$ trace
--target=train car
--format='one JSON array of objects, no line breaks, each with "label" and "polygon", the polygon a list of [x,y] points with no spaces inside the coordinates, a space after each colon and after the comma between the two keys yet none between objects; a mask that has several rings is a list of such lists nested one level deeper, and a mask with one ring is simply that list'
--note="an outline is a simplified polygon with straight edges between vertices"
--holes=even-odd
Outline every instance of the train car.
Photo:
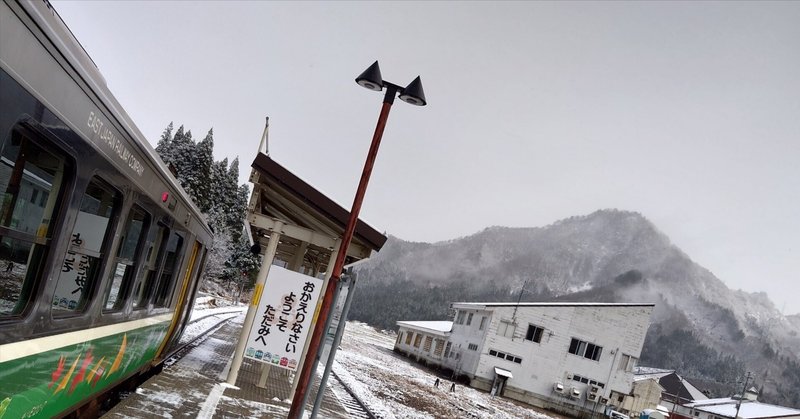
[{"label": "train car", "polygon": [[212,234],[201,214],[108,89],[98,69],[48,1],[0,0],[0,247],[0,418],[55,417],[82,413],[88,404],[112,387],[159,364],[174,351],[190,313]]}]

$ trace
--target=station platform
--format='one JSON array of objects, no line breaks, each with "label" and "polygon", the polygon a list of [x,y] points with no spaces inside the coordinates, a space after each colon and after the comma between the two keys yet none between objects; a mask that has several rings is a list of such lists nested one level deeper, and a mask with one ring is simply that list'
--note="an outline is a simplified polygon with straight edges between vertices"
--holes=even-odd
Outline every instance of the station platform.
[{"label": "station platform", "polygon": [[[202,418],[283,418],[287,416],[291,404],[290,397],[291,384],[288,370],[272,367],[264,388],[257,386],[262,370],[262,364],[256,361],[245,359],[240,370],[235,387],[229,386],[225,382],[244,318],[242,313],[192,345],[184,356],[174,364],[164,367],[163,371],[150,379],[105,414],[103,418],[152,418],[179,417]],[[325,418],[345,418],[350,417],[339,400],[331,391],[326,390],[319,416]],[[319,383],[318,378],[312,386],[306,407],[306,417],[309,416]]]}]

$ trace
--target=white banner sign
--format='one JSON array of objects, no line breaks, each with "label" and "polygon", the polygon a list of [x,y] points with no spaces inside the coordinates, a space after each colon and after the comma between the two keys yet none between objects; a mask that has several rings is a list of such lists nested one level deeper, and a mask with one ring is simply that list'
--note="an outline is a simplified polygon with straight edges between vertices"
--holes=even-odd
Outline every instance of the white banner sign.
[{"label": "white banner sign", "polygon": [[244,356],[250,358],[295,371],[302,353],[317,303],[321,291],[323,280],[275,266],[271,266],[249,334]]},{"label": "white banner sign", "polygon": [[103,239],[109,219],[80,211],[78,215],[70,242],[70,247],[63,261],[53,300],[53,306],[68,310],[76,310],[80,300],[83,295],[85,286],[89,286],[92,278],[88,277],[90,266],[90,257],[85,251],[100,252],[103,243]]}]

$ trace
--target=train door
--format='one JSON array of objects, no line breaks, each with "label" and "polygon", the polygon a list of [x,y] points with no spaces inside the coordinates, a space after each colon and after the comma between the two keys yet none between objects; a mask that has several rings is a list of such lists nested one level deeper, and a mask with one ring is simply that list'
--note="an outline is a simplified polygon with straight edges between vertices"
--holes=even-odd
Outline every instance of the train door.
[{"label": "train door", "polygon": [[171,343],[176,335],[175,332],[179,327],[179,322],[183,317],[184,310],[187,310],[188,304],[185,300],[194,269],[201,246],[200,242],[195,242],[190,255],[183,280],[180,285],[180,289],[174,313],[165,337],[154,358],[154,362],[160,362],[169,343]]}]

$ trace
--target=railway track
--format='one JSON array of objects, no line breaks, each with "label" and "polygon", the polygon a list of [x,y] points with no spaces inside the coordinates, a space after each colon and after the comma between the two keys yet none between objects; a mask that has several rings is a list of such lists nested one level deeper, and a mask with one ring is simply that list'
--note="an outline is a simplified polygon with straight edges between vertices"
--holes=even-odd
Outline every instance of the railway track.
[{"label": "railway track", "polygon": [[[169,358],[164,361],[163,366],[168,367],[174,364],[193,348],[199,345],[203,339],[211,334],[227,322],[241,314],[242,310],[233,310],[229,311],[215,313],[200,317],[192,321],[188,324],[183,336],[179,342],[180,347]],[[193,333],[188,332],[192,329],[200,329]]]},{"label": "railway track", "polygon": [[349,417],[355,418],[380,419],[382,416],[375,415],[370,409],[368,405],[359,398],[335,372],[331,371],[332,375],[336,379],[328,382],[330,389],[344,407]]}]

